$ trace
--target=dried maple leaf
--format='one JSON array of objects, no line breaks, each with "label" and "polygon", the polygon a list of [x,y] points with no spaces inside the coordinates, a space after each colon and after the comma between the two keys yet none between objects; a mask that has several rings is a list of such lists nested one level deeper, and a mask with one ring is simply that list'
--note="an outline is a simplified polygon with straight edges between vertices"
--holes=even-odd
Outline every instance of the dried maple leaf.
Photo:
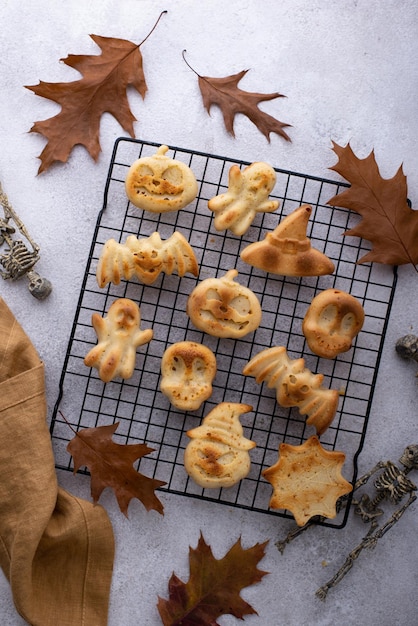
[{"label": "dried maple leaf", "polygon": [[235,138],[234,127],[235,114],[241,113],[253,122],[261,133],[270,141],[270,133],[276,133],[286,140],[292,141],[283,128],[290,127],[290,124],[283,123],[260,109],[257,105],[261,102],[267,101],[284,96],[278,92],[267,94],[249,92],[241,90],[238,86],[239,81],[245,76],[248,70],[244,70],[236,74],[221,78],[216,78],[199,75],[185,59],[183,50],[183,57],[188,66],[198,77],[198,83],[206,110],[210,115],[211,105],[217,105],[221,110],[227,132]]},{"label": "dried maple leaf", "polygon": [[84,146],[92,158],[96,161],[101,150],[99,136],[101,116],[106,112],[114,116],[124,130],[134,137],[133,124],[136,120],[130,109],[126,91],[128,86],[134,87],[144,99],[147,90],[140,47],[151,33],[138,45],[123,39],[105,37],[94,35],[89,35],[102,51],[100,55],[70,55],[61,61],[82,73],[83,78],[69,83],[49,83],[40,81],[38,85],[26,87],[38,95],[54,101],[61,106],[61,110],[57,115],[46,120],[36,122],[29,131],[42,134],[48,141],[40,155],[41,163],[38,174],[46,170],[56,161],[66,162],[74,146],[79,144]]},{"label": "dried maple leaf", "polygon": [[106,487],[112,488],[116,496],[121,512],[127,516],[128,505],[133,498],[139,499],[148,511],[153,509],[163,515],[163,506],[153,491],[167,483],[146,476],[136,471],[133,466],[134,461],[154,451],[145,444],[133,444],[125,445],[116,443],[111,439],[118,426],[118,422],[114,424],[84,429],[76,432],[75,437],[68,443],[67,450],[73,456],[75,473],[84,465],[91,471],[91,493],[94,503],[97,503],[103,491]]},{"label": "dried maple leaf", "polygon": [[184,583],[173,573],[169,582],[169,600],[158,598],[158,610],[164,626],[218,626],[216,620],[222,615],[230,614],[240,619],[246,614],[257,614],[253,607],[243,600],[239,592],[244,588],[260,581],[268,573],[257,569],[258,562],[264,557],[267,542],[258,544],[248,549],[242,549],[240,538],[222,559],[216,560],[201,534],[197,548],[189,550],[190,577],[188,582]]},{"label": "dried maple leaf", "polygon": [[342,147],[333,142],[333,148],[339,159],[337,164],[329,169],[335,170],[351,184],[349,188],[331,198],[327,203],[332,206],[339,206],[353,210],[362,215],[362,220],[353,228],[343,234],[361,237],[372,243],[372,249],[357,262],[362,263],[374,261],[385,264],[399,265],[412,263],[415,267],[418,263],[418,211],[410,208],[407,197],[407,182],[401,166],[391,179],[382,179],[373,150],[365,159],[359,159],[353,152],[350,146]]}]

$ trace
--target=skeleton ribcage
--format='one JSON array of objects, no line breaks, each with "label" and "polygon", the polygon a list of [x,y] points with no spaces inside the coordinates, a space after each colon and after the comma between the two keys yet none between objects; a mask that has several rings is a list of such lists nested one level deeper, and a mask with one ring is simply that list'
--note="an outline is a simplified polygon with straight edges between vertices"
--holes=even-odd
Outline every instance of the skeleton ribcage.
[{"label": "skeleton ribcage", "polygon": [[376,489],[381,492],[385,490],[387,496],[394,502],[399,502],[406,494],[411,492],[416,489],[416,487],[397,466],[390,462],[388,466],[382,474],[376,479],[375,484]]},{"label": "skeleton ribcage", "polygon": [[19,240],[12,243],[11,249],[9,250],[7,254],[0,256],[0,261],[7,273],[9,278],[13,280],[22,276],[35,265],[39,257],[35,251],[30,251],[26,246],[23,241]]}]

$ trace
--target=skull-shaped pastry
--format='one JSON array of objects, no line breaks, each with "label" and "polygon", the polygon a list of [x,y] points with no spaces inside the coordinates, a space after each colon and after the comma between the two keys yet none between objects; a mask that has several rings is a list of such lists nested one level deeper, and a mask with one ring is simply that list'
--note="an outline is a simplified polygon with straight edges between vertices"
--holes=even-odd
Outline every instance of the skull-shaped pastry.
[{"label": "skull-shaped pastry", "polygon": [[162,377],[160,386],[161,390],[168,398],[173,405],[182,410],[197,410],[201,405],[212,393],[212,383],[216,373],[216,358],[212,351],[204,345],[191,341],[183,341],[171,345],[164,353],[161,362],[161,369]]},{"label": "skull-shaped pastry", "polygon": [[133,163],[128,172],[125,182],[125,187],[128,198],[136,207],[153,212],[164,212],[178,210],[190,203],[197,195],[198,187],[196,179],[191,169],[184,163],[166,156],[167,146],[161,145],[155,155],[142,157]]},{"label": "skull-shaped pastry", "polygon": [[214,336],[228,338],[240,338],[255,330],[260,325],[262,314],[261,307],[258,299],[252,290],[238,283],[234,280],[238,273],[237,269],[231,269],[222,278],[209,278],[202,281],[196,286],[189,296],[187,304],[187,313],[193,323],[198,329]]},{"label": "skull-shaped pastry", "polygon": [[192,441],[187,445],[184,455],[184,464],[187,472],[197,484],[205,488],[211,488],[230,487],[246,476],[249,472],[251,463],[249,450],[255,447],[256,443],[243,436],[243,428],[239,419],[241,414],[252,411],[252,406],[243,404],[223,402],[217,406],[204,418],[202,425],[187,432]]},{"label": "skull-shaped pastry", "polygon": [[332,288],[321,292],[313,299],[305,315],[302,326],[303,333],[312,352],[324,358],[334,358],[337,354],[348,351],[351,347],[353,341],[363,326],[365,315],[361,303],[353,296],[343,291]]}]

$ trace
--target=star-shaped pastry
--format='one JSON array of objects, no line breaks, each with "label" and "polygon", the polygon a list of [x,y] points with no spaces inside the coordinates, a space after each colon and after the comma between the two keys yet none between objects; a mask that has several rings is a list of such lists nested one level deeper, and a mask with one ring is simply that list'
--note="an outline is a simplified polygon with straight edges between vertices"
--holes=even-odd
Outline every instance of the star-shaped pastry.
[{"label": "star-shaped pastry", "polygon": [[352,491],[352,485],[342,476],[341,472],[345,459],[345,453],[336,451],[329,451],[323,448],[317,436],[313,435],[305,442],[299,446],[295,446],[282,442],[279,447],[279,457],[276,463],[262,472],[263,477],[273,486],[273,493],[270,500],[270,507],[274,509],[287,509],[292,512],[298,525],[303,527],[313,516],[320,516],[331,518],[336,517],[336,503],[338,498]]}]

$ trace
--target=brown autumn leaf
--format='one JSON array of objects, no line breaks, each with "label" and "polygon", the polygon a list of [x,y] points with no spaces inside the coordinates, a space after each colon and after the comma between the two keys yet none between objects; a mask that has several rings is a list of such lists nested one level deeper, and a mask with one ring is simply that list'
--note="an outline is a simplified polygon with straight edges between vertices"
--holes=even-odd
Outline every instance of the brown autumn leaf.
[{"label": "brown autumn leaf", "polygon": [[168,584],[169,601],[159,597],[157,607],[164,626],[219,626],[216,621],[222,615],[230,614],[240,619],[249,614],[257,614],[253,607],[241,598],[240,593],[242,589],[260,581],[268,573],[257,569],[258,562],[264,557],[267,541],[261,544],[257,544],[248,549],[243,549],[240,538],[222,559],[217,560],[201,534],[196,549],[190,548],[189,553],[190,578],[188,582],[184,583],[173,573]]},{"label": "brown autumn leaf", "polygon": [[221,110],[227,132],[235,138],[234,127],[235,114],[241,113],[253,122],[261,133],[270,141],[270,133],[276,133],[288,141],[292,141],[283,129],[291,125],[283,123],[259,108],[258,103],[271,100],[285,96],[277,92],[266,94],[243,91],[237,86],[241,79],[247,74],[248,70],[244,70],[236,74],[221,78],[216,78],[199,75],[186,60],[183,52],[183,57],[187,65],[198,77],[198,82],[205,108],[209,114],[212,106],[217,105]]},{"label": "brown autumn leaf", "polygon": [[132,444],[126,445],[114,443],[112,436],[118,427],[118,423],[98,427],[88,428],[78,431],[68,445],[66,450],[73,456],[75,473],[84,465],[90,470],[91,478],[91,493],[93,502],[97,503],[103,491],[107,487],[113,489],[121,511],[126,517],[130,501],[134,498],[139,499],[148,511],[153,509],[163,515],[163,505],[153,491],[167,483],[146,476],[136,471],[133,465],[134,461],[154,451],[145,444]]},{"label": "brown autumn leaf", "polygon": [[41,163],[38,174],[46,170],[56,161],[66,162],[73,148],[77,145],[84,145],[92,158],[96,161],[101,150],[99,136],[101,116],[106,112],[114,116],[125,131],[134,138],[133,124],[136,120],[130,109],[127,97],[127,88],[132,85],[144,99],[147,89],[140,47],[146,40],[157,25],[158,20],[151,32],[140,44],[135,44],[127,40],[95,35],[89,35],[102,51],[100,55],[70,55],[62,60],[66,65],[78,70],[83,77],[78,80],[67,83],[51,83],[40,81],[38,85],[26,87],[39,96],[52,100],[61,105],[61,111],[55,116],[45,120],[35,122],[30,131],[42,134],[48,141],[40,155]]},{"label": "brown autumn leaf", "polygon": [[393,177],[387,180],[381,177],[373,150],[365,159],[359,159],[354,153],[349,145],[342,147],[333,142],[333,149],[339,159],[336,165],[330,168],[340,174],[351,184],[349,188],[331,198],[327,203],[332,206],[338,206],[353,210],[362,215],[362,220],[353,228],[343,234],[364,238],[372,243],[372,250],[362,257],[358,263],[377,262],[385,264],[398,265],[412,263],[415,267],[418,263],[418,211],[410,208],[407,197],[407,181],[401,166]]}]

